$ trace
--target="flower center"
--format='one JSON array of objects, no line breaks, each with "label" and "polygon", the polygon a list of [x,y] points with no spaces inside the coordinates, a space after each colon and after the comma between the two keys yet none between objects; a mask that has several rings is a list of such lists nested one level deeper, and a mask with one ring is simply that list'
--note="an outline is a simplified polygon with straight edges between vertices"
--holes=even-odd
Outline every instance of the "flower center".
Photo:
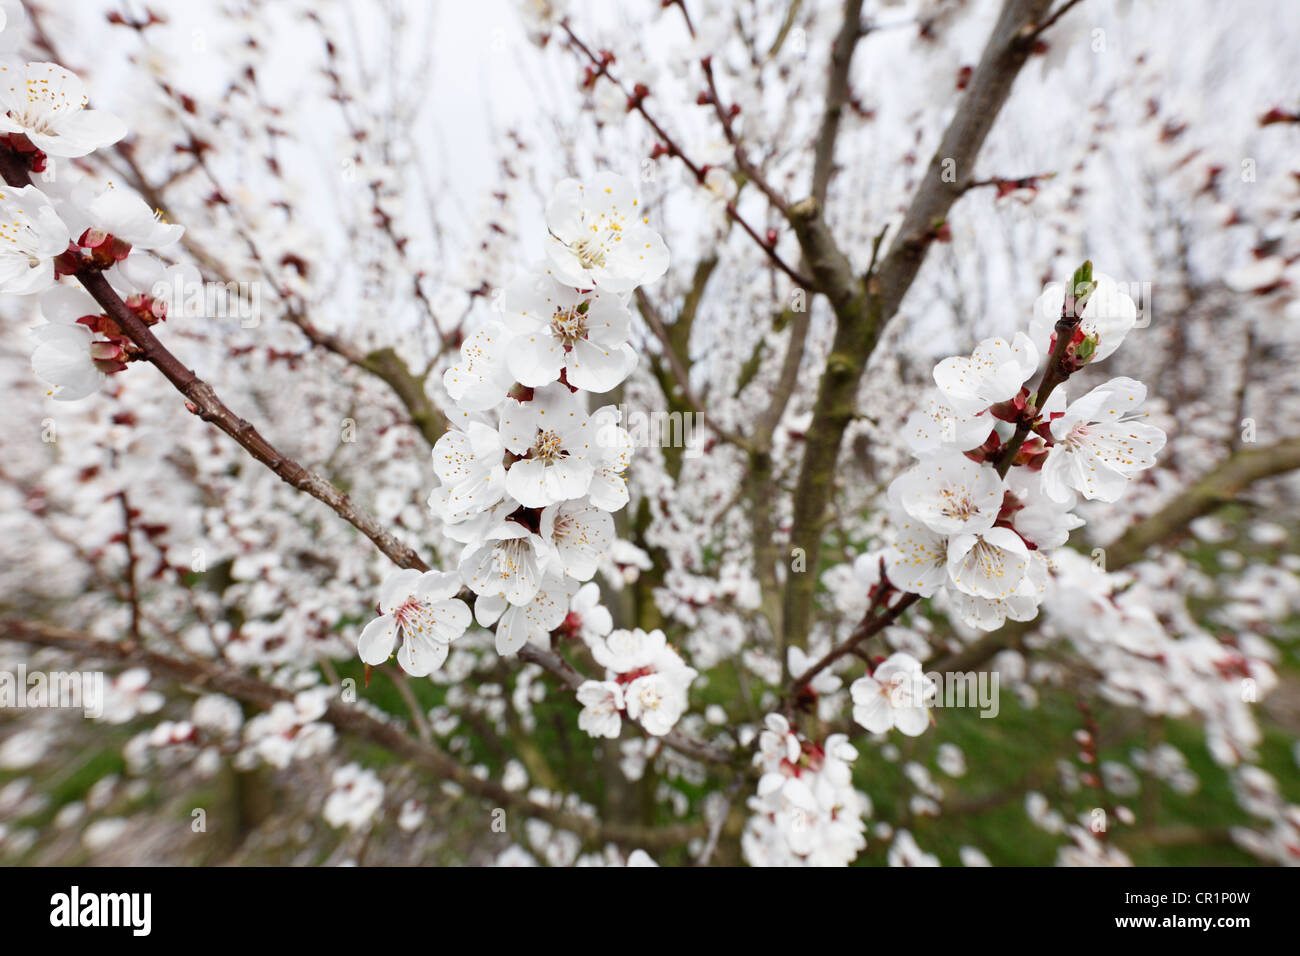
[{"label": "flower center", "polygon": [[940,511],[943,516],[963,521],[968,520],[977,514],[979,509],[965,489],[953,489],[949,488],[942,491],[945,502]]},{"label": "flower center", "polygon": [[[50,120],[58,116],[60,112],[57,105],[51,108],[37,101],[35,110],[19,111],[11,110],[7,111],[7,115],[26,130],[44,135],[53,135]],[[48,109],[53,115],[43,115]]]},{"label": "flower center", "polygon": [[539,430],[538,436],[532,450],[533,458],[548,462],[562,458],[564,454],[562,446],[562,439],[554,430]]},{"label": "flower center", "polygon": [[655,684],[650,684],[641,688],[638,695],[642,707],[647,710],[655,710],[659,708],[662,702],[662,695],[659,688]]},{"label": "flower center", "polygon": [[606,262],[606,253],[604,245],[599,238],[585,238],[576,242],[571,248],[584,268],[589,269],[596,267],[603,267]]},{"label": "flower center", "polygon": [[494,569],[499,576],[508,579],[512,579],[519,574],[524,565],[524,551],[527,546],[521,539],[509,539],[498,543],[494,548]]},{"label": "flower center", "polygon": [[1076,450],[1082,446],[1088,444],[1090,436],[1089,424],[1085,422],[1081,422],[1072,427],[1064,442],[1069,449]]},{"label": "flower center", "polygon": [[1002,578],[1006,575],[1001,549],[981,539],[972,550],[972,556],[987,579]]},{"label": "flower center", "polygon": [[413,630],[418,633],[423,629],[423,619],[428,608],[424,602],[413,598],[409,598],[393,612],[393,616],[405,632]]},{"label": "flower center", "polygon": [[554,336],[562,341],[566,347],[571,347],[576,341],[587,338],[587,317],[584,308],[588,303],[585,302],[576,307],[565,309],[557,307],[551,321],[551,330]]}]

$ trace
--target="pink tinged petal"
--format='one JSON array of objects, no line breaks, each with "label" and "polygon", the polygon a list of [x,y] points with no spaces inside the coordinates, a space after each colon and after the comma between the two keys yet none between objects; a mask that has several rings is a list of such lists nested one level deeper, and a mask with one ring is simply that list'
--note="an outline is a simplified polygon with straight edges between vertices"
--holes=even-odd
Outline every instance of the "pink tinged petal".
[{"label": "pink tinged petal", "polygon": [[386,662],[391,655],[396,642],[397,624],[396,619],[389,615],[382,615],[369,623],[363,630],[358,639],[358,653],[361,660],[368,665],[377,666]]},{"label": "pink tinged petal", "polygon": [[387,614],[392,612],[412,598],[416,593],[421,581],[421,572],[414,569],[400,569],[389,574],[381,587],[379,597],[379,606],[382,613]]}]

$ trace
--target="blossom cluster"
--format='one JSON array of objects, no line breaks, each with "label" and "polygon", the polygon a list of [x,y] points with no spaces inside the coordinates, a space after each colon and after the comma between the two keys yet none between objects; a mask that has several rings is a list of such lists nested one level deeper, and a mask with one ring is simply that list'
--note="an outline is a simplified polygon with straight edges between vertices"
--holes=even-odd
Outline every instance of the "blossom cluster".
[{"label": "blossom cluster", "polygon": [[[428,503],[449,538],[463,545],[456,572],[399,571],[390,576],[380,595],[379,615],[361,634],[358,653],[368,665],[384,663],[397,647],[399,664],[411,675],[425,676],[442,665],[451,645],[471,624],[470,608],[457,594],[463,586],[475,597],[472,618],[485,628],[494,627],[499,654],[516,655],[529,641],[544,647],[551,634],[575,616],[593,620],[592,593],[576,604],[580,589],[609,557],[615,541],[613,516],[630,500],[625,477],[633,444],[615,405],[589,406],[589,398],[619,386],[634,369],[629,298],[635,287],[658,278],[667,270],[668,253],[661,237],[649,227],[632,183],[619,175],[600,172],[585,184],[568,178],[557,185],[546,208],[546,260],[509,284],[498,298],[498,317],[466,339],[442,382],[452,402],[450,430],[433,446],[432,457],[437,483]],[[609,626],[591,635],[593,655],[611,674],[607,682],[588,682],[578,693],[584,708],[580,726],[594,736],[617,736],[623,711],[653,734],[667,733],[686,707],[686,688],[694,676],[659,633],[617,632],[604,641]]]},{"label": "blossom cluster", "polygon": [[579,726],[593,737],[617,738],[621,730],[621,713],[638,722],[651,735],[660,736],[672,729],[686,709],[688,687],[698,672],[686,665],[659,630],[648,632],[636,629],[615,631],[590,645],[593,657],[608,672],[606,681],[587,680],[578,688],[577,697],[584,707],[579,716]]},{"label": "blossom cluster", "polygon": [[98,390],[107,376],[123,370],[135,355],[135,345],[87,293],[59,282],[61,277],[88,271],[101,272],[140,321],[150,326],[165,319],[169,298],[159,291],[176,276],[189,277],[191,270],[165,266],[155,254],[177,244],[184,229],[167,223],[134,192],[111,183],[101,186],[66,162],[118,142],[128,131],[118,118],[104,111],[86,109],[87,97],[80,79],[59,65],[49,62],[2,62],[0,70],[7,78],[0,85],[0,137],[31,174],[39,174],[41,185],[1,186],[0,198],[0,293],[38,296],[45,323],[32,330],[37,343],[32,356],[33,372],[51,386],[51,396],[62,401],[78,400]]},{"label": "blossom cluster", "polygon": [[[928,597],[942,592],[947,605],[969,626],[992,631],[1008,620],[1033,620],[1045,593],[1051,556],[1084,521],[1074,512],[1079,498],[1116,502],[1136,474],[1152,466],[1165,441],[1164,432],[1137,416],[1147,388],[1131,378],[1116,377],[1068,403],[1063,380],[1042,403],[1027,385],[1047,356],[1048,373],[1065,377],[1114,353],[1136,322],[1136,304],[1110,276],[1092,274],[1090,264],[1076,274],[1072,289],[1050,285],[1036,302],[1028,333],[1018,332],[1011,342],[997,336],[980,342],[971,355],[943,359],[934,370],[935,391],[907,421],[904,433],[918,461],[890,484],[888,493],[898,535],[884,557],[886,574],[892,586]],[[1072,315],[1071,340],[1057,347],[1055,324],[1048,318],[1068,312]],[[1028,427],[1019,445],[1013,440],[1018,426]]]},{"label": "blossom cluster", "polygon": [[748,863],[758,866],[845,866],[866,846],[864,815],[869,812],[869,803],[852,785],[852,765],[859,755],[844,734],[833,734],[818,746],[795,731],[781,714],[769,714],[765,719],[754,761],[761,771],[756,793],[747,803],[752,812],[742,836],[742,849]]}]

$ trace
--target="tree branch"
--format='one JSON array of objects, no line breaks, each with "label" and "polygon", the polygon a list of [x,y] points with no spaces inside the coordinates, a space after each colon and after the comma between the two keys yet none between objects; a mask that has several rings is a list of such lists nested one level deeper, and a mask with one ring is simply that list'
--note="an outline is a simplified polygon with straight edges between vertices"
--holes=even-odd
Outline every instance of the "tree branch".
[{"label": "tree branch", "polygon": [[[846,257],[836,248],[814,199],[795,204],[791,211],[803,221],[794,226],[819,290],[828,296],[838,322],[827,365],[820,382],[795,493],[791,545],[804,551],[808,572],[790,576],[785,593],[783,624],[788,640],[802,640],[808,632],[817,577],[823,517],[831,499],[834,472],[844,432],[852,421],[858,384],[884,328],[896,312],[917,273],[938,225],[962,192],[960,171],[971,167],[1018,74],[1033,50],[1031,36],[1051,0],[1007,0],[966,92],[931,161],[927,175],[911,201],[895,241],[866,284],[852,276]],[[945,182],[950,160],[959,174]]]},{"label": "tree branch", "polygon": [[[231,437],[255,459],[265,465],[285,482],[322,502],[364,534],[398,567],[426,571],[431,570],[415,549],[405,544],[383,528],[373,516],[352,502],[348,496],[324,478],[280,452],[249,422],[239,417],[222,402],[213,388],[184,366],[125,303],[98,270],[87,265],[77,272],[76,278],[134,344],[141,349],[144,359],[157,368],[187,399],[187,408]],[[0,172],[12,186],[30,185],[30,179],[11,150],[0,150]],[[682,737],[684,747],[697,744]]]},{"label": "tree branch", "polygon": [[1252,483],[1300,468],[1300,436],[1260,448],[1244,448],[1235,452],[1157,511],[1131,526],[1117,540],[1104,547],[1107,571],[1119,570],[1141,559],[1148,548],[1184,532],[1191,522],[1224,504],[1232,502]]},{"label": "tree branch", "polygon": [[811,195],[821,207],[825,205],[830,182],[834,171],[835,144],[837,140],[844,107],[849,99],[849,76],[852,58],[857,45],[863,34],[861,21],[863,0],[845,0],[841,27],[832,45],[828,78],[825,110],[814,148],[814,159]]},{"label": "tree branch", "polygon": [[[498,807],[509,807],[575,833],[585,840],[656,849],[675,847],[707,833],[706,824],[683,824],[654,828],[604,824],[532,801],[526,795],[510,791],[494,781],[475,776],[430,741],[421,741],[409,735],[398,724],[385,722],[357,708],[331,700],[323,719],[345,734],[370,741],[443,780],[457,784],[468,793]],[[242,672],[205,661],[185,659],[155,652],[131,643],[120,644],[32,622],[0,618],[0,638],[57,649],[82,657],[97,658],[146,667],[149,671],[267,709],[281,701],[292,701],[293,691],[262,682]]]}]

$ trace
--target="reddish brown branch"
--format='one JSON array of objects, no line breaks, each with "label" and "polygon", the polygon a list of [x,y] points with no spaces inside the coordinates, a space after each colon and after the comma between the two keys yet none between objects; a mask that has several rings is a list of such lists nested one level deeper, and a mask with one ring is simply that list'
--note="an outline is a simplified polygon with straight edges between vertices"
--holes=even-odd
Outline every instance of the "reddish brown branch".
[{"label": "reddish brown branch", "polygon": [[[699,184],[704,185],[707,170],[693,161],[685,154],[675,140],[659,123],[643,104],[646,94],[630,91],[608,71],[608,64],[579,39],[565,20],[560,25],[573,45],[591,61],[600,74],[616,86],[628,99],[629,109],[638,112],[651,128],[664,146],[668,154],[677,158],[687,167]],[[802,288],[812,288],[811,282],[792,267],[777,253],[775,246],[758,233],[738,211],[731,202],[725,207],[728,217],[739,225],[760,247],[776,267]],[[777,195],[773,189],[769,199]]]},{"label": "reddish brown branch", "polygon": [[845,640],[815,662],[806,670],[791,681],[791,689],[795,691],[805,686],[819,674],[842,657],[856,652],[862,643],[891,625],[910,607],[920,599],[920,595],[913,593],[906,593],[897,603],[876,614],[877,606],[873,604],[864,617]]}]

